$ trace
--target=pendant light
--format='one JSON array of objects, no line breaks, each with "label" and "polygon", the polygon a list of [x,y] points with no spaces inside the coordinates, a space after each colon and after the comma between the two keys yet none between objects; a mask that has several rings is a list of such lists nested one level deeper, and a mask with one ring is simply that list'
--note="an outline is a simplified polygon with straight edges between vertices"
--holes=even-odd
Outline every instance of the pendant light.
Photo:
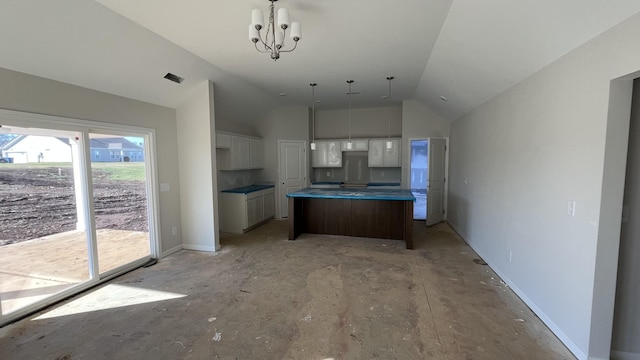
[{"label": "pendant light", "polygon": [[310,83],[310,85],[312,89],[312,141],[310,144],[310,149],[313,151],[317,150],[316,149],[315,136],[315,102],[316,104],[315,95],[315,88],[317,85],[317,83]]},{"label": "pendant light", "polygon": [[348,93],[347,91],[348,99],[348,134],[349,138],[347,144],[347,150],[351,150],[353,147],[351,139],[351,100],[352,90],[351,86],[354,81],[355,80],[347,80],[348,86]]},{"label": "pendant light", "polygon": [[386,143],[386,149],[391,150],[393,147],[393,143],[391,140],[391,108],[390,104],[391,92],[391,83],[394,78],[393,76],[389,76],[385,78],[388,80],[388,93],[387,97],[388,117],[388,139]]}]

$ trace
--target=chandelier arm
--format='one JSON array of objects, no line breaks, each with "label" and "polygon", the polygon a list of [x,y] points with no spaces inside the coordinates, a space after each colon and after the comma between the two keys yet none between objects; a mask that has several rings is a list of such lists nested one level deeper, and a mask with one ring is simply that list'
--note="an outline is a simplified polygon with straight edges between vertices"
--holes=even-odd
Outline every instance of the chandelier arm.
[{"label": "chandelier arm", "polygon": [[271,51],[266,49],[264,50],[260,50],[262,49],[258,48],[257,42],[255,43],[254,43],[256,50],[261,53],[270,53]]},{"label": "chandelier arm", "polygon": [[[269,52],[273,52],[273,51],[272,47],[268,45],[268,28],[267,30],[267,34],[264,40],[261,35],[259,38],[261,43],[264,47],[265,49],[264,51],[258,50],[259,51],[265,53]],[[257,45],[256,43],[256,47],[257,49]]]},{"label": "chandelier arm", "polygon": [[294,43],[294,47],[288,50],[280,50],[280,52],[282,52],[286,53],[287,52],[291,52],[295,50],[297,46],[298,42],[296,40]]}]

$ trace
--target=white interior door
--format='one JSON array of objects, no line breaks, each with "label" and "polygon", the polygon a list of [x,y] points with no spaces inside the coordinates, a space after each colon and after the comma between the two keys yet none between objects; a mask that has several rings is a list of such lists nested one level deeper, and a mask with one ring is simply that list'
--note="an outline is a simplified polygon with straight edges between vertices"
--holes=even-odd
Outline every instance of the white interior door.
[{"label": "white interior door", "polygon": [[446,143],[446,139],[435,139],[431,138],[427,140],[429,144],[428,157],[428,171],[427,194],[427,210],[426,225],[428,226],[444,221],[444,206],[445,184],[445,165]]},{"label": "white interior door", "polygon": [[306,142],[302,141],[285,141],[281,140],[279,143],[279,199],[280,218],[288,218],[288,202],[285,194],[297,191],[306,187],[307,183],[306,175],[307,171]]}]

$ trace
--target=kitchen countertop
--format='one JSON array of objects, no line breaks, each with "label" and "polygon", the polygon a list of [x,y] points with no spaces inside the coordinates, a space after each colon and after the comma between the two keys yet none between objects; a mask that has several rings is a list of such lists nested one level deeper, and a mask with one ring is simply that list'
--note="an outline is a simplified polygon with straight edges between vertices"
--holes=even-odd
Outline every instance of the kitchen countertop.
[{"label": "kitchen countertop", "polygon": [[286,195],[287,197],[300,198],[314,198],[337,199],[383,200],[407,200],[414,201],[416,200],[411,191],[403,189],[378,189],[356,188],[324,189],[322,188],[306,188]]},{"label": "kitchen countertop", "polygon": [[250,185],[248,186],[241,187],[230,189],[224,190],[221,192],[228,193],[247,194],[253,192],[258,191],[269,188],[273,188],[275,186],[273,185]]}]

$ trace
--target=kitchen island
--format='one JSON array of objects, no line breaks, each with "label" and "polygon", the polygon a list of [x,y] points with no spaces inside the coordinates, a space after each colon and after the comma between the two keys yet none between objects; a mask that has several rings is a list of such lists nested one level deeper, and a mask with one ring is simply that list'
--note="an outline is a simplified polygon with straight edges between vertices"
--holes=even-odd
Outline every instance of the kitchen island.
[{"label": "kitchen island", "polygon": [[293,240],[303,233],[326,234],[404,240],[407,249],[412,249],[413,204],[416,199],[409,190],[390,189],[343,188],[337,189],[306,188],[299,191],[287,194],[289,209],[289,240]]}]

